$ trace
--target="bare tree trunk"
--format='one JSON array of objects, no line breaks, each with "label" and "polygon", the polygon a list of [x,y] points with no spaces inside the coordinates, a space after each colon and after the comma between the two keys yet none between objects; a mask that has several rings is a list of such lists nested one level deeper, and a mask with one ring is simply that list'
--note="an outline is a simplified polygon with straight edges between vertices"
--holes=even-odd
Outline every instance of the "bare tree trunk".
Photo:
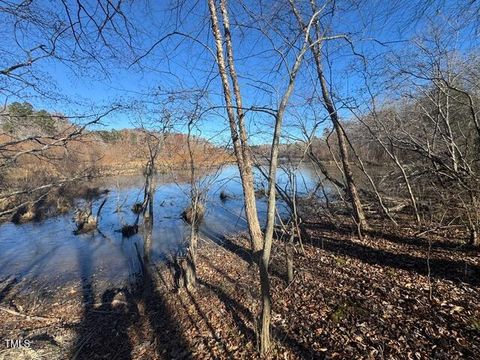
[{"label": "bare tree trunk", "polygon": [[346,137],[344,132],[340,125],[336,113],[331,114],[331,118],[335,128],[338,139],[340,154],[348,190],[353,210],[353,214],[356,222],[358,224],[361,231],[368,229],[368,225],[366,219],[358,192],[348,158],[348,152],[345,139]]},{"label": "bare tree trunk", "polygon": [[185,285],[188,290],[193,290],[196,286],[196,258],[197,238],[197,234],[196,230],[194,230],[192,225],[192,228],[190,238],[190,243],[188,247],[187,254],[185,261],[185,273],[184,271],[185,279]]},{"label": "bare tree trunk", "polygon": [[472,228],[470,230],[470,237],[469,241],[470,245],[474,246],[478,246],[479,244],[478,235],[478,231],[476,227],[477,226],[472,226]]},{"label": "bare tree trunk", "polygon": [[270,259],[275,219],[276,195],[276,174],[278,166],[279,143],[280,139],[284,115],[290,97],[293,91],[296,77],[300,68],[304,55],[308,48],[306,41],[297,56],[294,64],[290,72],[289,83],[278,107],[275,122],[274,132],[272,141],[268,182],[268,194],[267,217],[262,256],[260,263],[260,269],[262,304],[260,343],[260,351],[263,355],[267,354],[270,348],[270,332],[271,310],[270,284],[268,274],[268,268]]},{"label": "bare tree trunk", "polygon": [[[303,223],[303,218],[299,213],[297,209],[296,181],[296,176],[291,171],[289,174],[290,182],[292,185],[292,194],[291,196],[281,187],[276,184],[276,192],[282,199],[290,209],[291,216],[291,220],[294,228],[292,229],[293,233],[297,235],[302,253],[302,255],[305,255],[305,250],[303,244],[303,239],[309,239],[309,236],[307,232]],[[268,180],[268,176],[259,165],[257,167],[260,173]],[[287,231],[286,229],[283,230]]]},{"label": "bare tree trunk", "polygon": [[[359,121],[366,127],[369,132],[383,149],[386,154],[392,159],[401,172],[405,184],[408,192],[411,204],[413,208],[417,224],[419,227],[421,224],[421,220],[416,199],[414,195],[413,190],[411,186],[410,181],[404,167],[400,161],[392,146],[391,151],[388,147],[382,140],[372,129],[368,124],[359,117],[358,116]],[[386,135],[389,132],[384,128]],[[376,113],[374,110],[375,118],[376,120]]]},{"label": "bare tree trunk", "polygon": [[287,273],[287,281],[289,285],[293,280],[294,274],[294,272],[293,253],[294,247],[294,238],[295,234],[293,231],[294,229],[292,228],[292,232],[290,235],[288,243],[286,245],[286,253]]},{"label": "bare tree trunk", "polygon": [[421,226],[421,221],[420,214],[418,210],[418,206],[409,180],[405,170],[403,166],[398,159],[398,158],[395,154],[395,162],[397,166],[398,166],[402,173],[402,176],[406,185],[408,193],[409,193],[410,200],[415,214],[417,225]]},{"label": "bare tree trunk", "polygon": [[472,246],[478,246],[479,244],[478,233],[479,215],[477,210],[478,208],[478,202],[476,195],[475,195],[472,190],[470,193],[471,203],[473,205],[471,211],[474,213],[470,216],[470,233],[469,244]]},{"label": "bare tree trunk", "polygon": [[152,247],[153,233],[153,213],[149,213],[149,217],[144,218],[144,246],[142,267],[143,285],[143,292],[142,297],[145,302],[151,296],[152,292],[152,288],[153,284],[151,282],[152,279],[149,273],[150,269],[150,256]]},{"label": "bare tree trunk", "polygon": [[264,355],[268,353],[271,345],[270,333],[271,313],[271,304],[270,283],[268,271],[268,261],[267,264],[263,258],[260,264],[260,275],[261,289],[262,309],[261,316],[259,319],[259,327],[260,333],[258,334],[260,342],[260,353]]},{"label": "bare tree trunk", "polygon": [[254,255],[258,257],[263,245],[262,234],[260,224],[258,220],[254,188],[251,157],[247,142],[247,135],[244,123],[240,90],[234,65],[232,44],[230,34],[228,14],[225,0],[221,0],[222,17],[225,33],[226,46],[230,77],[234,87],[234,91],[237,107],[237,119],[235,115],[226,62],[223,50],[223,38],[219,28],[219,24],[215,0],[208,0],[211,21],[212,31],[215,41],[217,62],[219,73],[221,79],[228,118],[231,132],[231,136],[239,170],[244,194],[244,201],[246,217],[251,240],[251,244]]},{"label": "bare tree trunk", "polygon": [[[305,228],[301,217],[298,212],[297,207],[297,182],[295,173],[291,173],[290,175],[292,186],[292,206],[293,219],[292,224],[293,226],[292,231],[291,244],[293,248],[293,241],[296,233],[298,238],[298,239],[302,254],[305,255],[305,250],[303,244],[304,239],[308,239],[308,235]],[[293,269],[292,272],[293,275]]]},{"label": "bare tree trunk", "polygon": [[371,185],[380,206],[385,215],[387,216],[389,220],[393,222],[395,226],[398,226],[398,224],[394,218],[393,218],[388,209],[385,205],[383,201],[383,199],[373,179],[368,172],[362,160],[351,143],[347,137],[346,139],[350,146],[350,147],[358,162],[359,166],[363,173],[367,178]]},{"label": "bare tree trunk", "polygon": [[233,49],[228,12],[227,7],[227,0],[220,0],[220,6],[223,20],[228,66],[229,70],[235,97],[238,125],[240,137],[241,149],[243,160],[243,175],[246,181],[242,183],[245,196],[245,208],[247,220],[252,224],[251,234],[253,251],[256,252],[260,251],[263,243],[262,238],[262,234],[257,214],[256,203],[253,174],[252,169],[252,157],[248,143],[247,132],[244,120],[243,104],[237,74],[235,69]]},{"label": "bare tree trunk", "polygon": [[193,290],[196,286],[196,258],[197,244],[199,215],[198,214],[198,197],[195,197],[192,201],[191,207],[192,211],[192,221],[190,227],[190,233],[188,242],[186,258],[183,260],[183,264],[184,270],[183,275],[185,276],[184,283],[188,290]]},{"label": "bare tree trunk", "polygon": [[[289,1],[300,25],[308,37],[311,51],[313,55],[320,84],[325,108],[328,112],[337,136],[340,155],[348,192],[352,206],[354,218],[360,231],[368,229],[368,226],[354,178],[349,162],[346,135],[340,123],[339,117],[332,100],[325,77],[321,60],[320,44],[313,39],[311,37],[307,31],[307,27],[301,18],[300,14],[296,8],[293,0]],[[318,25],[318,20],[316,20],[315,25],[317,38],[320,38],[320,33]],[[313,12],[316,13],[316,6],[314,1],[311,2]]]},{"label": "bare tree trunk", "polygon": [[334,185],[343,190],[346,190],[344,183],[339,181],[332,176],[330,174],[325,166],[321,160],[315,155],[311,146],[312,145],[309,145],[308,154],[309,157],[314,164],[319,168],[320,172],[324,175],[326,179],[334,184]]},{"label": "bare tree trunk", "polygon": [[276,175],[278,164],[279,143],[284,115],[288,101],[293,91],[295,80],[309,43],[305,41],[301,50],[297,56],[294,64],[289,73],[289,82],[275,115],[275,125],[271,148],[268,182],[268,193],[267,220],[263,242],[256,207],[253,184],[253,177],[251,157],[247,141],[247,132],[245,126],[239,85],[234,65],[233,49],[226,0],[220,0],[224,31],[229,72],[235,95],[237,114],[236,118],[233,110],[231,93],[223,51],[222,36],[219,30],[215,0],[208,0],[210,14],[217,53],[217,63],[222,83],[235,153],[239,167],[244,193],[246,213],[253,249],[259,264],[260,274],[262,310],[259,323],[260,331],[260,354],[267,355],[271,345],[270,335],[271,307],[270,282],[268,273],[274,229],[276,201]]},{"label": "bare tree trunk", "polygon": [[154,163],[154,158],[151,158],[147,166],[146,178],[145,180],[144,203],[143,202],[144,208],[148,211],[144,211],[144,215],[143,219],[144,225],[144,238],[143,257],[139,259],[141,263],[143,283],[142,286],[142,296],[143,302],[140,307],[140,312],[145,313],[145,303],[147,302],[153,291],[152,277],[150,271],[151,253],[153,237],[153,196],[154,186],[151,177],[153,173]]},{"label": "bare tree trunk", "polygon": [[187,249],[186,257],[183,261],[184,269],[182,273],[185,276],[184,283],[188,290],[193,290],[196,286],[196,255],[197,249],[198,229],[201,218],[203,216],[203,205],[200,204],[200,190],[198,185],[196,182],[195,159],[191,141],[192,139],[192,128],[196,119],[196,109],[195,112],[191,114],[188,126],[187,144],[188,148],[190,171],[190,197],[191,203],[190,207],[191,211],[190,224],[190,234]]}]

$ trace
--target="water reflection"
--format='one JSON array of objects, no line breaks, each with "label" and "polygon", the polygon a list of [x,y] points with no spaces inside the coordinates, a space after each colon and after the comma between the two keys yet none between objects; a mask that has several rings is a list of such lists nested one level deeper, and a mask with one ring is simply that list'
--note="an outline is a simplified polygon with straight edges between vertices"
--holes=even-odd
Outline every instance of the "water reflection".
[{"label": "water reflection", "polygon": [[[73,234],[75,228],[71,213],[45,220],[41,222],[18,225],[7,223],[0,226],[0,279],[11,275],[21,279],[35,279],[39,284],[64,283],[81,279],[90,286],[91,281],[105,281],[114,286],[120,287],[143,271],[137,254],[148,255],[148,263],[163,260],[167,254],[175,252],[188,234],[189,229],[181,218],[181,213],[189,203],[189,187],[181,173],[157,175],[153,211],[155,216],[151,230],[141,226],[138,233],[129,238],[124,238],[119,230],[123,224],[134,224],[137,215],[131,211],[132,205],[143,200],[143,187],[145,179],[141,176],[122,176],[102,179],[98,181],[98,186],[109,189],[108,199],[102,211],[99,226],[100,232],[78,235]],[[245,230],[246,226],[243,209],[242,190],[236,166],[226,166],[221,172],[208,192],[205,218],[199,232],[217,241],[226,234]],[[307,168],[298,170],[303,179],[299,181],[299,192],[305,192],[315,186],[315,175]],[[265,199],[258,199],[258,210],[261,217],[265,215],[266,205]],[[280,170],[278,177],[279,186],[285,186],[288,177]],[[219,196],[222,191],[229,194],[228,199],[222,201]],[[102,199],[95,201],[93,208],[95,214]],[[148,242],[144,248],[145,229],[151,235],[147,236]],[[257,172],[256,179],[257,183],[262,184],[261,176]]]}]

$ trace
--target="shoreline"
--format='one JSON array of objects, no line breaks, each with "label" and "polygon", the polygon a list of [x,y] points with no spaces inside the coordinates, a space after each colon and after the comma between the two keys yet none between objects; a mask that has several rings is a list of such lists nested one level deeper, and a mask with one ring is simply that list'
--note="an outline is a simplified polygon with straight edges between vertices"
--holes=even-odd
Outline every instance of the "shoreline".
[{"label": "shoreline", "polygon": [[[340,232],[310,221],[307,229],[313,241],[305,244],[306,255],[295,255],[295,277],[291,285],[286,282],[284,246],[277,239],[271,267],[274,304],[272,328],[275,340],[271,355],[276,358],[285,356],[290,359],[311,358],[353,358],[370,354],[376,357],[402,357],[407,353],[418,353],[422,357],[474,358],[479,355],[480,320],[479,287],[480,264],[477,250],[459,249],[452,253],[453,242],[433,236],[432,271],[433,301],[428,298],[429,281],[426,270],[426,241],[416,244],[379,237],[366,236],[363,242],[348,233],[354,231],[346,224]],[[0,305],[21,314],[50,318],[38,320],[4,312],[5,322],[1,336],[7,338],[21,337],[32,341],[32,348],[37,354],[50,353],[53,359],[67,358],[76,353],[78,359],[88,359],[94,354],[106,356],[113,349],[119,359],[191,358],[257,358],[252,309],[258,308],[257,278],[248,261],[248,243],[242,235],[216,243],[204,238],[200,241],[198,266],[199,286],[195,291],[175,291],[172,270],[165,264],[153,263],[150,268],[152,272],[150,295],[146,295],[141,282],[128,288],[104,289],[103,294],[89,295],[92,304],[84,304],[87,289],[59,289],[48,303],[45,298],[35,307],[33,298],[24,302],[13,297],[15,285],[10,286]],[[21,358],[23,349],[12,349],[11,356]],[[465,260],[470,264],[470,273],[462,275]],[[419,339],[414,345],[408,341],[412,333]],[[350,339],[347,345],[342,345],[345,338]],[[408,239],[408,231],[402,235]],[[383,343],[382,354],[379,347]]]}]

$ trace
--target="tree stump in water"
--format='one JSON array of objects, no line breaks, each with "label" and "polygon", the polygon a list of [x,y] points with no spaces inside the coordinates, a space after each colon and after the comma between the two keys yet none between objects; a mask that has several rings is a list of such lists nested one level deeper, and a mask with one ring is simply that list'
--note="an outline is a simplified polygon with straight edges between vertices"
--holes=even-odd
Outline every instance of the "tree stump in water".
[{"label": "tree stump in water", "polygon": [[219,196],[221,201],[225,201],[231,198],[231,196],[224,191],[223,190],[221,191]]},{"label": "tree stump in water", "polygon": [[121,232],[124,237],[130,237],[138,233],[138,225],[136,224],[132,225],[126,225],[122,226]]},{"label": "tree stump in water", "polygon": [[205,209],[203,205],[199,203],[198,203],[196,207],[196,211],[195,220],[194,217],[194,210],[191,205],[185,209],[182,213],[182,217],[187,223],[191,225],[195,222],[198,225],[203,219],[205,213]]},{"label": "tree stump in water", "polygon": [[91,211],[91,207],[87,207],[87,208],[82,210],[77,208],[74,213],[74,220],[78,229],[75,230],[75,234],[79,234],[89,232],[97,228],[97,217],[93,216]]},{"label": "tree stump in water", "polygon": [[135,203],[132,207],[131,209],[134,214],[140,214],[143,210],[143,204],[141,203]]},{"label": "tree stump in water", "polygon": [[34,220],[38,218],[39,217],[35,209],[32,205],[28,205],[30,206],[24,206],[15,212],[11,219],[11,221],[15,224],[21,224],[29,222]]}]

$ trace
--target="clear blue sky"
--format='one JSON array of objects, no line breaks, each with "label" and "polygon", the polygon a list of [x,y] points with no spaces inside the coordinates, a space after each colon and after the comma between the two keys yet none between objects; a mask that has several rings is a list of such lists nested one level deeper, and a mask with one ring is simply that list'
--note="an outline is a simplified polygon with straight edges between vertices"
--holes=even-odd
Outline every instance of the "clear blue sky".
[{"label": "clear blue sky", "polygon": [[[222,105],[223,99],[213,57],[205,45],[213,49],[206,1],[184,2],[180,9],[172,9],[173,2],[135,2],[124,10],[131,25],[134,50],[126,45],[124,39],[106,30],[106,35],[114,50],[110,52],[98,42],[97,52],[102,58],[99,63],[80,55],[82,67],[72,66],[69,61],[46,59],[34,64],[33,68],[51,80],[46,84],[54,92],[65,96],[49,99],[27,91],[18,99],[0,94],[0,101],[28,100],[37,107],[68,114],[80,114],[97,111],[114,103],[129,104],[128,110],[114,113],[105,120],[106,127],[116,129],[135,126],[136,119],[154,117],[165,107],[176,113],[193,107],[189,99],[170,101],[168,93],[178,93],[187,90],[208,88],[208,99],[202,102],[203,107]],[[365,55],[369,65],[384,63],[387,52],[405,47],[404,41],[424,32],[429,24],[446,22],[449,12],[458,2],[445,0],[445,10],[438,12],[433,5],[421,9],[416,2],[386,1],[375,0],[364,2],[360,9],[352,8],[348,11],[346,3],[338,2],[341,8],[332,20],[334,34],[347,33],[355,42],[355,51]],[[240,76],[245,107],[258,106],[275,107],[287,82],[287,72],[274,48],[285,51],[285,41],[276,32],[275,23],[262,23],[250,17],[245,9],[258,15],[257,1],[240,2],[231,0],[230,4],[238,72]],[[352,49],[346,42],[336,41],[328,44],[332,89],[340,97],[362,99],[363,83],[359,74],[360,58],[352,54]],[[316,113],[320,118],[325,115],[317,101],[308,99],[316,85],[311,59],[307,57],[291,101],[291,112],[287,114],[286,131],[298,137],[298,130],[288,127],[299,119],[307,119]],[[227,141],[226,121],[211,111],[204,114],[200,129],[204,137],[221,136],[215,141]],[[249,113],[253,143],[269,142],[272,119],[265,114]],[[10,33],[9,21],[4,21],[0,35],[6,40],[0,46],[3,55],[8,47],[12,57],[4,56],[2,67],[22,54]],[[46,13],[50,11],[66,18],[60,1],[39,1],[36,6]],[[199,41],[194,41],[179,35],[168,37],[137,63],[131,64],[156,42],[173,31],[187,33]],[[32,28],[25,33],[33,36],[18,40],[26,48],[42,37],[34,35]],[[279,4],[272,0],[263,10],[267,12]],[[285,57],[291,65],[295,52],[289,52]],[[270,41],[255,27],[260,27],[271,36]],[[424,15],[421,21],[413,21],[420,11]],[[85,28],[91,30],[91,25],[85,20]],[[462,42],[458,48],[471,46]],[[73,10],[76,3],[67,1]],[[349,118],[348,112],[341,111],[344,117]],[[178,131],[185,131],[185,127],[179,126]],[[294,35],[285,31],[286,36]],[[86,2],[94,5],[94,0]],[[121,30],[121,20],[117,20]]]}]

